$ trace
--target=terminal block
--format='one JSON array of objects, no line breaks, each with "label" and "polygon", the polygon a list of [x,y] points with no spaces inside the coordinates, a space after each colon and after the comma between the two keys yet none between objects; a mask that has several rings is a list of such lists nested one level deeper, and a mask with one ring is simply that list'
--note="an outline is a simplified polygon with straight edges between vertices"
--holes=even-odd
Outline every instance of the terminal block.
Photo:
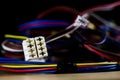
[{"label": "terminal block", "polygon": [[28,38],[25,40],[23,40],[22,44],[25,58],[25,61],[34,61],[45,62],[45,60],[48,55],[46,46],[45,39],[43,36],[39,36],[39,37],[32,38]]}]

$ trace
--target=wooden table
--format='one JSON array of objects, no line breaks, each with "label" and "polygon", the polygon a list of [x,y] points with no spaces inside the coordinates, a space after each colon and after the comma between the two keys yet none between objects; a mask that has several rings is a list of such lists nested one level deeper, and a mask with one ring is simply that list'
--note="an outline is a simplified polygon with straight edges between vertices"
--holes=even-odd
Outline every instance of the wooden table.
[{"label": "wooden table", "polygon": [[0,80],[120,80],[120,71],[114,71],[110,72],[103,72],[89,73],[80,73],[70,74],[72,73],[68,74],[69,73],[65,74],[10,74],[2,73],[1,71],[0,76]]}]

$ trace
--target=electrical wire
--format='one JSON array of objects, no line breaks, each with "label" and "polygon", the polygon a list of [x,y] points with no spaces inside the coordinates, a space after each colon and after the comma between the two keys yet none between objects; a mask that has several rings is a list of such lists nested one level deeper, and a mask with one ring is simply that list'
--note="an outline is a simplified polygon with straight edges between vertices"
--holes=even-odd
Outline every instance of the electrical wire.
[{"label": "electrical wire", "polygon": [[12,65],[2,64],[1,66],[0,64],[1,67],[14,68],[27,68],[40,67],[56,67],[58,65],[56,64],[47,64],[41,65],[43,64],[39,65],[24,65],[26,64],[22,65],[17,64],[19,65]]},{"label": "electrical wire", "polygon": [[23,49],[14,49],[10,47],[8,47],[5,45],[7,41],[5,41],[7,40],[3,41],[1,45],[4,50],[12,52],[23,52]]},{"label": "electrical wire", "polygon": [[33,29],[46,29],[47,27],[47,29],[51,28],[55,29],[53,28],[63,28],[67,27],[70,23],[64,21],[58,20],[34,20],[36,21],[31,21],[20,25],[18,26],[18,30],[24,35],[29,37],[31,35],[26,32]]},{"label": "electrical wire", "polygon": [[113,9],[115,7],[120,5],[120,1],[118,1],[111,3],[102,5],[98,5],[93,7],[91,7],[79,13],[81,16],[87,13],[95,11],[100,11]]},{"label": "electrical wire", "polygon": [[14,49],[10,47],[8,47],[4,44],[8,41],[5,41],[7,40],[3,41],[1,45],[4,50],[12,52],[23,52],[23,49]]},{"label": "electrical wire", "polygon": [[108,65],[106,66],[98,66],[87,68],[78,68],[78,71],[81,72],[100,72],[103,71],[101,72],[106,71],[111,71],[115,70],[113,71],[118,70],[120,69],[116,66],[118,65]]},{"label": "electrical wire", "polygon": [[0,66],[0,70],[13,72],[20,72],[18,73],[22,72],[21,73],[31,72],[35,72],[40,71],[40,72],[44,71],[42,72],[46,71],[47,72],[51,72],[52,69],[52,73],[53,72],[57,71],[55,69],[57,68],[45,68],[33,69],[22,69],[24,70],[13,69],[1,67]]},{"label": "electrical wire", "polygon": [[6,39],[10,42],[17,43],[19,44],[22,44],[22,40],[12,39]]},{"label": "electrical wire", "polygon": [[119,54],[112,52],[100,49],[100,48],[95,47],[91,45],[88,46],[90,46],[96,50],[104,53],[105,54],[111,55],[112,57],[116,57],[115,58],[120,60],[120,54]]},{"label": "electrical wire", "polygon": [[87,44],[83,44],[86,49],[87,49],[100,56],[112,61],[116,61],[114,59],[105,54],[98,51],[94,49],[88,45]]},{"label": "electrical wire", "polygon": [[90,15],[94,17],[101,22],[107,27],[109,27],[116,30],[116,31],[120,31],[120,28],[114,25],[111,25],[110,22],[109,22],[103,18],[92,12],[88,15]]},{"label": "electrical wire", "polygon": [[[41,65],[41,64],[58,64],[54,62],[29,62],[29,61],[22,61],[22,60],[18,60],[17,58],[15,61],[14,60],[13,61],[11,59],[10,60],[9,59],[8,60],[2,60],[0,61],[0,64],[38,64]],[[13,57],[12,59],[14,59]],[[6,58],[5,58],[6,59]],[[8,61],[9,60],[9,61]]]},{"label": "electrical wire", "polygon": [[117,62],[99,62],[95,63],[76,63],[77,66],[83,66],[88,65],[86,66],[90,65],[88,66],[93,65],[108,65],[112,64],[110,65],[120,64]]},{"label": "electrical wire", "polygon": [[11,38],[15,39],[24,40],[29,37],[23,36],[13,35],[9,34],[5,34],[5,36],[3,37],[7,38]]},{"label": "electrical wire", "polygon": [[[55,72],[57,68],[57,63],[53,63],[47,64],[47,62],[43,63],[39,62],[34,62],[20,61],[16,59],[0,58],[0,70],[8,71],[13,72],[35,72],[39,71],[44,72],[44,71],[49,72],[51,71]],[[70,35],[79,28],[82,26],[75,26],[72,24],[71,26],[69,23],[62,21],[52,20],[54,21],[48,20],[37,20],[32,22],[30,22],[23,24],[18,27],[19,31],[23,32],[26,36],[26,31],[29,30],[36,28],[46,28],[50,27],[50,28],[54,26],[69,26],[64,28],[66,29],[64,31],[59,33],[55,35],[50,36],[48,40],[46,42],[48,46],[48,43],[52,42],[61,38],[62,37],[67,36],[65,35]],[[99,63],[76,63],[77,67],[83,66],[87,66],[87,68],[80,68],[77,70],[84,70],[86,71],[91,70],[110,69],[108,70],[116,68],[116,64],[118,64],[118,62],[101,62]],[[50,9],[45,11],[37,16],[38,19],[40,19],[42,18],[46,15],[52,12],[57,11],[63,11],[73,13],[71,14],[77,15],[78,13],[79,12],[73,9],[62,6],[61,7],[57,7],[53,8]],[[116,6],[120,5],[120,1],[114,3],[103,5],[101,5],[96,7],[90,8],[80,13],[80,15],[85,16],[83,15],[92,11],[102,10],[103,8],[106,9],[104,10],[111,9]],[[83,43],[83,46],[87,49],[94,53],[111,61],[116,61],[113,58],[105,54],[100,52],[96,49],[95,49],[89,45],[85,43]],[[19,43],[13,39],[16,39],[23,40],[29,37],[24,36],[21,36],[5,34],[5,38],[11,38],[7,40],[11,41],[9,42],[14,42]],[[12,52],[23,52],[23,50],[21,49],[19,50],[10,48],[6,46],[5,45],[5,41],[3,41],[3,43],[1,45],[4,50]],[[106,40],[107,37],[105,36],[101,42],[98,42],[98,44],[103,44]],[[108,66],[103,66],[103,65],[107,65]],[[33,68],[35,69],[30,69]],[[41,65],[38,65],[39,64]]]},{"label": "electrical wire", "polygon": [[38,20],[36,21],[37,20],[29,22],[19,25],[21,26],[18,26],[18,28],[20,31],[28,28],[28,29],[33,28],[44,28],[48,26],[50,27],[51,26],[61,26],[59,27],[64,26],[68,26],[70,24],[68,22],[57,20]]},{"label": "electrical wire", "polygon": [[57,6],[52,8],[51,8],[45,11],[44,11],[37,16],[37,19],[41,19],[42,18],[48,14],[55,12],[60,11],[68,12],[76,16],[77,14],[78,16],[79,11],[75,10],[75,9],[64,6]]}]

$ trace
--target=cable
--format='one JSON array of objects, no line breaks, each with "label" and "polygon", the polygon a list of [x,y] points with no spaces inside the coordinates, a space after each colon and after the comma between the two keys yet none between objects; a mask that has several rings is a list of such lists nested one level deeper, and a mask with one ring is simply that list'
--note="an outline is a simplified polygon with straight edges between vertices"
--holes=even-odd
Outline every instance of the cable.
[{"label": "cable", "polygon": [[96,14],[92,12],[89,14],[94,17],[101,22],[107,27],[109,27],[116,30],[116,31],[120,31],[120,27],[119,29],[117,26],[109,24],[111,23],[107,21],[101,17]]},{"label": "cable", "polygon": [[116,1],[118,2],[114,2],[109,4],[100,5],[89,8],[79,13],[81,15],[83,15],[90,12],[95,11],[106,10],[111,9],[115,7],[120,5],[120,1]]},{"label": "cable", "polygon": [[114,71],[112,70],[116,71],[114,70],[120,70],[120,69],[118,69],[117,65],[109,65],[105,66],[98,66],[87,68],[79,68],[78,71],[81,72],[100,72],[103,71],[101,72],[106,71]]},{"label": "cable", "polygon": [[27,38],[26,36],[21,36],[8,34],[5,34],[5,38],[10,38],[23,40]]},{"label": "cable", "polygon": [[100,49],[100,48],[95,47],[91,45],[88,46],[90,46],[96,50],[104,53],[105,54],[111,55],[112,57],[119,58],[120,60],[120,54],[119,54],[112,52]]},{"label": "cable", "polygon": [[44,62],[32,62],[20,60],[19,59],[9,58],[0,57],[0,64],[40,64],[38,65],[45,64],[58,64],[55,62],[48,62],[50,61]]},{"label": "cable", "polygon": [[4,50],[12,52],[23,52],[23,49],[14,49],[10,47],[8,47],[5,45],[7,42],[7,40],[6,40],[4,41],[3,41],[1,45]]},{"label": "cable", "polygon": [[105,54],[98,51],[94,49],[88,45],[87,44],[83,44],[85,48],[93,52],[94,53],[95,53],[100,56],[112,61],[116,61],[114,59],[106,55]]},{"label": "cable", "polygon": [[61,26],[59,27],[64,26],[68,26],[70,24],[68,22],[57,20],[36,20],[34,21],[28,22],[20,25],[19,27],[18,25],[18,28],[20,31],[25,29],[28,28],[28,29],[32,28],[30,29],[35,28],[43,28],[47,27],[48,28],[47,26],[50,26],[48,27],[53,26]]},{"label": "cable", "polygon": [[42,65],[43,64],[39,65],[24,65],[26,64],[22,65],[17,64],[19,65],[12,65],[2,64],[1,66],[0,64],[1,67],[14,68],[27,68],[40,67],[56,67],[58,65],[56,64],[48,64],[44,65],[46,64]]},{"label": "cable", "polygon": [[10,42],[17,43],[19,44],[22,44],[22,40],[12,39],[6,39]]},{"label": "cable", "polygon": [[0,67],[0,70],[13,72],[17,72],[21,73],[19,72],[23,73],[28,72],[34,72],[39,71],[43,72],[41,71],[45,72],[43,71],[50,72],[51,72],[52,69],[52,73],[53,72],[57,71],[55,69],[57,68],[45,68],[33,69],[27,69],[23,70],[25,69],[21,70],[13,69],[8,68]]},{"label": "cable", "polygon": [[76,16],[76,14],[77,16],[79,12],[76,10],[75,9],[64,6],[58,6],[51,8],[45,11],[44,11],[37,16],[37,19],[41,19],[42,18],[48,14],[52,13],[53,12],[61,11],[68,12]]},{"label": "cable", "polygon": [[107,65],[114,64],[118,64],[118,62],[99,62],[95,63],[78,63],[75,65],[79,66],[83,66],[88,65],[86,66],[90,65],[88,66],[93,65]]},{"label": "cable", "polygon": [[67,27],[70,23],[64,21],[58,20],[37,20],[29,22],[19,25],[18,28],[18,29],[23,35],[27,36],[31,35],[27,33],[27,31],[35,29],[47,29],[54,28],[52,29],[57,28],[63,28]]},{"label": "cable", "polygon": [[7,40],[3,41],[1,45],[4,50],[12,52],[23,52],[23,49],[14,49],[10,47],[8,47],[5,45],[7,41],[5,41]]}]

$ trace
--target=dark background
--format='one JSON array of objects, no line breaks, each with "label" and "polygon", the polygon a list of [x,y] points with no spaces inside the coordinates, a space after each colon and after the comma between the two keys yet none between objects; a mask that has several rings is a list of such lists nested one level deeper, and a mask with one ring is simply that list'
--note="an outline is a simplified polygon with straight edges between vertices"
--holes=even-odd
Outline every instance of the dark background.
[{"label": "dark background", "polygon": [[[119,0],[12,0],[14,1],[10,0],[11,1],[4,0],[4,1],[0,3],[1,5],[1,14],[0,16],[1,22],[0,37],[2,42],[3,36],[6,33],[12,34],[16,34],[17,32],[17,26],[21,24],[35,19],[37,15],[43,11],[55,6],[66,6],[77,9],[77,10],[82,11],[90,7],[103,4],[111,3]],[[107,18],[113,18],[117,21],[118,20],[118,16],[120,8],[119,10],[118,8],[116,12],[116,9],[115,11],[104,14],[101,13],[101,15],[103,15]],[[112,13],[112,17],[111,15]],[[118,21],[117,23],[119,23]]]}]

